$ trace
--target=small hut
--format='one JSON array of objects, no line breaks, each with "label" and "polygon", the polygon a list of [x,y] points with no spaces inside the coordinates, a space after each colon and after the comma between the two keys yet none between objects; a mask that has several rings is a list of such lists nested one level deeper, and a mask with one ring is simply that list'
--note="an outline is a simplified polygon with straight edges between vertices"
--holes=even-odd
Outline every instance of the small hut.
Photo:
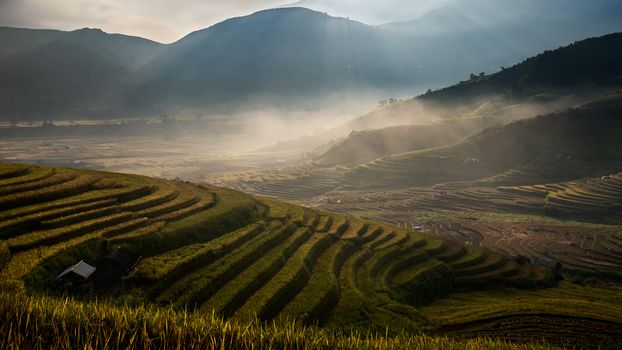
[{"label": "small hut", "polygon": [[99,283],[118,283],[130,276],[135,272],[136,268],[142,257],[122,248],[116,248],[98,260],[97,265],[97,271],[93,278]]},{"label": "small hut", "polygon": [[56,277],[56,281],[65,283],[70,284],[76,284],[85,282],[96,270],[96,267],[93,267],[82,260],[75,264],[71,266],[66,269]]}]

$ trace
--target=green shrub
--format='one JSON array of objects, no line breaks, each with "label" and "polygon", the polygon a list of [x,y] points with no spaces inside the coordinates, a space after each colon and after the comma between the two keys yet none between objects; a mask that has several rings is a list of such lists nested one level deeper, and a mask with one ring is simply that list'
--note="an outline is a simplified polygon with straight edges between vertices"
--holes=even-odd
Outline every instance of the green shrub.
[{"label": "green shrub", "polygon": [[424,305],[449,294],[453,291],[453,271],[446,264],[436,261],[432,261],[411,276],[410,280],[398,286],[392,290],[393,297],[397,300],[401,300],[415,306],[419,306]]}]

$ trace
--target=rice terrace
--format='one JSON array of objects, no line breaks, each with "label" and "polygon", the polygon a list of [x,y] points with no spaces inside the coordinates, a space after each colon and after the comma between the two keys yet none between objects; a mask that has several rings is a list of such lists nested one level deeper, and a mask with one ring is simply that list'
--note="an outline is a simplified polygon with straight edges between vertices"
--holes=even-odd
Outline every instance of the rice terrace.
[{"label": "rice terrace", "polygon": [[490,1],[388,2],[319,0],[293,2],[138,1],[129,3],[114,0],[58,1],[53,8],[42,0],[0,2],[0,349],[622,349],[622,4],[616,0]]}]

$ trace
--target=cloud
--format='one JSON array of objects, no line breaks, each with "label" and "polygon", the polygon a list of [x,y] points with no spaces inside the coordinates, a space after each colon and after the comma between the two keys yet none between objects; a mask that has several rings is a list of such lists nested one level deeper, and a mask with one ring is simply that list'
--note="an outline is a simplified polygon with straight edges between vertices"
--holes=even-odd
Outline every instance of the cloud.
[{"label": "cloud", "polygon": [[172,42],[195,30],[207,27],[218,22],[231,17],[248,14],[261,9],[277,6],[279,2],[272,0],[187,0],[167,1],[145,0],[53,0],[0,0],[0,26],[71,30],[87,27],[96,27],[108,32],[141,36],[163,42]]},{"label": "cloud", "polygon": [[120,33],[139,36],[163,42],[173,42],[193,31],[205,28],[228,18],[246,15],[259,10],[285,6],[303,6],[335,16],[346,17],[369,24],[381,24],[391,22],[413,20],[436,8],[450,6],[461,13],[468,15],[469,19],[494,26],[494,23],[518,21],[540,17],[545,21],[555,16],[565,16],[571,19],[578,13],[615,4],[619,7],[619,0],[586,1],[582,0],[468,0],[350,0],[85,0],[0,0],[0,26],[73,30],[85,27],[95,27],[111,33]]},{"label": "cloud", "polygon": [[[140,36],[163,42],[173,42],[193,31],[204,28],[231,17],[245,15],[262,9],[278,7],[287,4],[287,0],[179,0],[173,1],[151,0],[0,0],[0,26],[73,30],[85,27],[95,27],[111,33],[120,33]],[[377,24],[395,21],[414,19],[430,9],[442,5],[445,0],[418,0],[414,1],[392,0],[305,0],[296,2],[292,0],[296,5],[307,7],[336,16],[348,17],[370,24]]]}]

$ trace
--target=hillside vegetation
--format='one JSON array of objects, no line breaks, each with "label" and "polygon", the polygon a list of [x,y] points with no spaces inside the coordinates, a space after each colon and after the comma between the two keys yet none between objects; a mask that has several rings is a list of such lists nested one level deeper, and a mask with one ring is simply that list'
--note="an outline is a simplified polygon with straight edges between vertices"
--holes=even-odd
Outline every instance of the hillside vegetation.
[{"label": "hillside vegetation", "polygon": [[417,124],[445,118],[459,118],[479,116],[514,119],[530,117],[579,104],[622,87],[622,69],[618,63],[622,54],[622,33],[615,33],[600,37],[585,39],[566,46],[544,52],[526,59],[522,62],[492,74],[472,74],[470,78],[450,86],[423,94],[414,98],[378,108],[348,123],[347,126],[353,130],[411,124]]},{"label": "hillside vegetation", "polygon": [[618,94],[599,99],[575,109],[569,109],[534,118],[489,128],[457,144],[440,148],[395,155],[377,160],[355,168],[345,176],[347,183],[354,188],[424,186],[460,180],[475,180],[516,170],[529,174],[542,182],[570,180],[588,176],[601,176],[616,172],[622,167],[622,154],[620,149],[622,130],[622,121],[619,117],[622,112],[622,95]]},{"label": "hillside vegetation", "polygon": [[162,51],[163,45],[146,39],[118,34],[108,34],[100,30],[86,28],[69,32],[50,30],[35,30],[0,27],[0,100],[2,104],[0,116],[5,119],[34,119],[51,116],[56,117],[60,111],[72,116],[81,115],[99,117],[108,116],[114,110],[125,108],[121,94],[140,79],[136,75],[136,70]]},{"label": "hillside vegetation", "polygon": [[470,80],[420,97],[424,101],[440,103],[458,103],[465,105],[476,102],[484,96],[502,94],[511,99],[523,99],[545,93],[567,93],[588,87],[594,88],[612,85],[620,85],[622,81],[622,68],[619,63],[619,59],[622,55],[622,33],[615,33],[596,38],[592,38],[576,42],[570,45],[553,50],[548,50],[536,56],[527,59],[521,63],[497,73],[474,78]]}]

